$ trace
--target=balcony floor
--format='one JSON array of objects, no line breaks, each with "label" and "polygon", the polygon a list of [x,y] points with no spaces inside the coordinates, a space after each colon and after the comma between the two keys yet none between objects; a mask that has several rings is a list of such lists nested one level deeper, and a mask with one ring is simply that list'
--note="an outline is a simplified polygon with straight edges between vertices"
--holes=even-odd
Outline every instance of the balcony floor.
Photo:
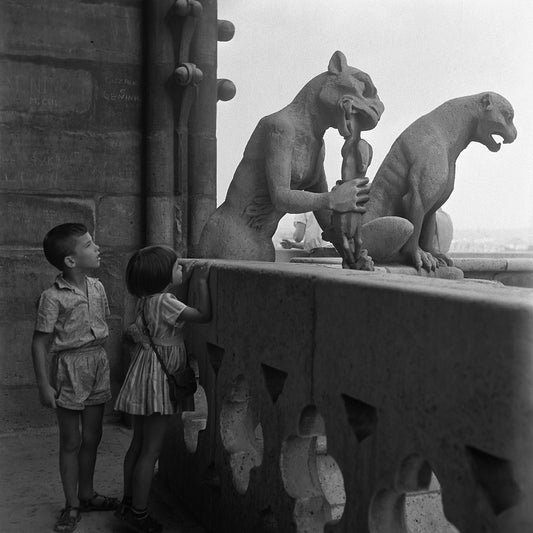
[{"label": "balcony floor", "polygon": [[[2,531],[6,533],[36,533],[42,531],[52,531],[53,525],[64,502],[58,467],[58,431],[56,427],[32,428],[0,434],[0,522]],[[121,497],[122,462],[130,440],[130,430],[115,424],[105,424],[103,438],[100,446],[95,475],[95,488],[101,493],[112,496]],[[152,490],[153,498],[151,506],[156,517],[164,524],[166,533],[205,533],[203,529],[182,509],[175,504],[169,505],[165,491],[158,487],[157,477]],[[130,531],[114,517],[112,512],[92,512],[83,514],[76,533],[98,533],[105,531],[116,533],[126,533]]]}]

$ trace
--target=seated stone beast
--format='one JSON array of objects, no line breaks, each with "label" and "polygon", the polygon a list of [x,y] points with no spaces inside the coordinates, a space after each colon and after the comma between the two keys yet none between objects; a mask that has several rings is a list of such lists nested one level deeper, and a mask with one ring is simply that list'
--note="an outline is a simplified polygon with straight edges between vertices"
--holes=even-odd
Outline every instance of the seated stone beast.
[{"label": "seated stone beast", "polygon": [[349,135],[348,125],[352,114],[356,114],[361,131],[375,128],[384,109],[369,75],[348,65],[342,52],[335,52],[329,62],[328,71],[319,75],[306,84],[289,105],[279,111],[261,119],[253,132],[231,183],[225,200],[206,223],[199,244],[200,257],[270,261],[275,259],[272,237],[282,216],[287,213],[299,213],[314,211],[321,226],[326,229],[330,224],[331,208],[340,212],[353,211],[363,213],[369,190],[368,179],[350,181],[337,186],[329,193],[324,170],[324,132],[333,126],[345,137]]},{"label": "seated stone beast", "polygon": [[[363,217],[363,244],[375,261],[406,260],[418,269],[435,270],[439,263],[450,265],[452,260],[434,248],[434,243],[436,212],[448,199],[454,187],[456,158],[472,141],[482,143],[492,152],[498,151],[500,146],[491,135],[500,135],[505,143],[512,143],[518,134],[513,122],[514,113],[511,104],[499,94],[488,92],[459,98],[448,101],[414,122],[396,140],[379,168],[371,185],[370,199],[366,205],[367,210]],[[400,251],[400,257],[394,257],[394,250],[383,250],[384,231],[392,230],[393,220],[390,228],[377,224],[378,219],[390,216],[403,217],[412,223],[413,231]]]}]

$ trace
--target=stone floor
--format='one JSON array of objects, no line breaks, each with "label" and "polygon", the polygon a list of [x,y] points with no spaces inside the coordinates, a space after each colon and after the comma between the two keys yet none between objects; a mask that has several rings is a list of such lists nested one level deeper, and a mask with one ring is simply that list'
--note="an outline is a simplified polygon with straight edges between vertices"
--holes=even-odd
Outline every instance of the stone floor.
[{"label": "stone floor", "polygon": [[[0,532],[5,533],[42,533],[53,530],[53,524],[64,502],[58,469],[58,436],[56,427],[31,428],[0,434]],[[95,478],[95,489],[107,495],[121,497],[122,461],[130,440],[130,430],[116,424],[106,424],[97,462]],[[156,517],[164,524],[165,533],[204,533],[203,529],[175,502],[170,502],[166,491],[157,484],[157,477],[153,489],[153,497],[152,508]],[[130,531],[114,517],[112,512],[84,513],[76,531],[80,533],[98,533],[108,531],[114,533],[126,533]]]}]

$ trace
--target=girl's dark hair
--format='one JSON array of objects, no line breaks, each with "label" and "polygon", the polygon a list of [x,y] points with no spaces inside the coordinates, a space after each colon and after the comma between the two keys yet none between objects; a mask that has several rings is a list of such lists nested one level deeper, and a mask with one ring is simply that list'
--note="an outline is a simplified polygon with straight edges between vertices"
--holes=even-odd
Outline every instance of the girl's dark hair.
[{"label": "girl's dark hair", "polygon": [[173,267],[178,257],[176,252],[169,247],[161,246],[150,246],[137,251],[133,254],[128,263],[126,270],[126,283],[128,291],[133,295],[141,297],[160,292],[171,282]]},{"label": "girl's dark hair", "polygon": [[66,256],[71,255],[74,251],[76,244],[75,238],[85,235],[88,231],[87,227],[83,224],[79,223],[65,223],[52,228],[46,235],[43,242],[43,250],[46,258],[53,266],[60,270],[65,268],[64,260]]}]

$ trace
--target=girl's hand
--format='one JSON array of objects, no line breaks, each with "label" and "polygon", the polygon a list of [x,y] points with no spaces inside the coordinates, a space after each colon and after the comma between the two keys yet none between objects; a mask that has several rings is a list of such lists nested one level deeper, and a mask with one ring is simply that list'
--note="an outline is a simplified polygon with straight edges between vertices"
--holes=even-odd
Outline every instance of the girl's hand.
[{"label": "girl's hand", "polygon": [[194,269],[199,280],[206,281],[208,280],[209,276],[210,267],[209,263],[200,263],[202,264],[197,264]]},{"label": "girl's hand", "polygon": [[56,404],[56,396],[57,392],[51,385],[47,384],[39,387],[39,396],[41,405],[49,408],[56,409],[57,405]]},{"label": "girl's hand", "polygon": [[179,262],[182,266],[182,283],[187,283],[191,277],[194,271],[197,264],[197,261],[193,261],[187,260],[189,261],[184,261],[183,263]]}]

